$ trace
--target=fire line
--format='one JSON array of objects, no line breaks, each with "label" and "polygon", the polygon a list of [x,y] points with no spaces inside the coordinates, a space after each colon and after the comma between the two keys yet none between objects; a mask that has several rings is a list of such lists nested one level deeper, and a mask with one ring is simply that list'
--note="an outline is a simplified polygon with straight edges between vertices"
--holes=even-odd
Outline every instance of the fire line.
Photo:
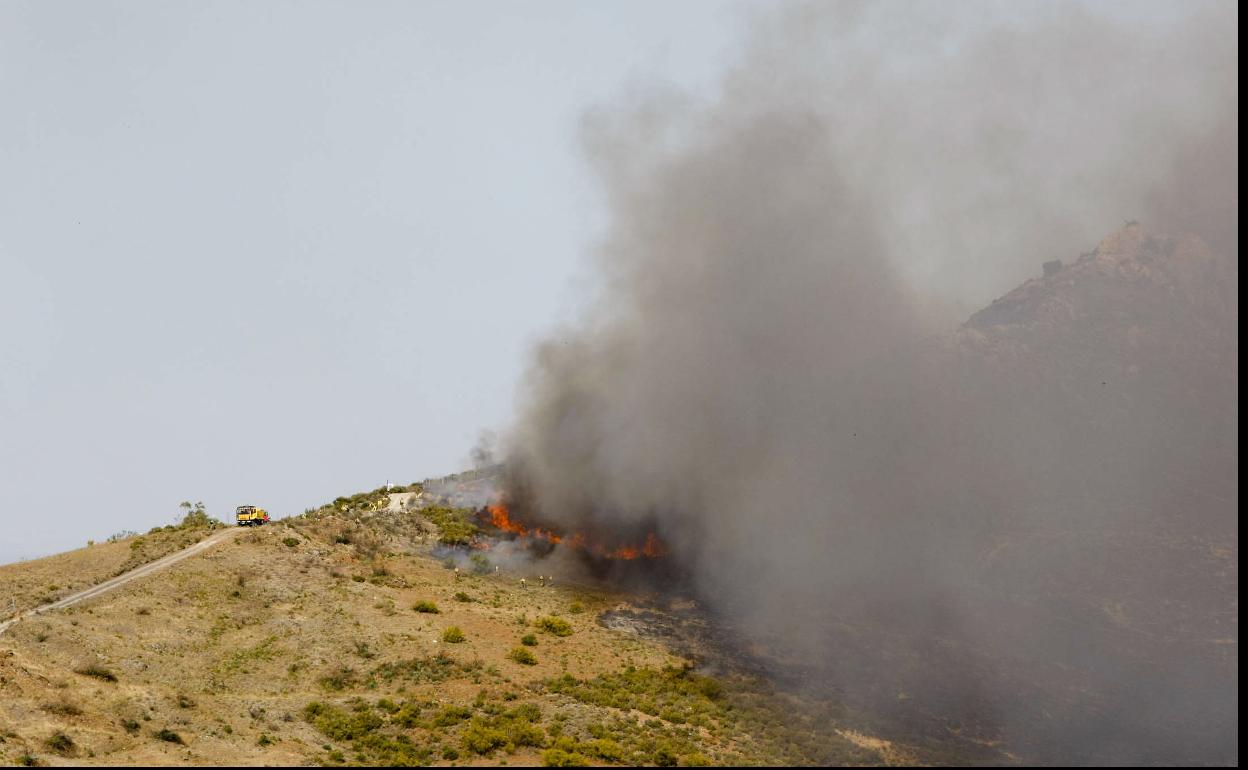
[{"label": "fire line", "polygon": [[669,552],[662,540],[653,532],[648,533],[642,546],[624,545],[613,548],[591,541],[582,533],[563,535],[550,528],[530,527],[515,519],[506,505],[498,503],[485,506],[489,522],[497,529],[515,534],[522,539],[531,538],[586,551],[605,559],[634,560],[640,558],[659,559]]}]

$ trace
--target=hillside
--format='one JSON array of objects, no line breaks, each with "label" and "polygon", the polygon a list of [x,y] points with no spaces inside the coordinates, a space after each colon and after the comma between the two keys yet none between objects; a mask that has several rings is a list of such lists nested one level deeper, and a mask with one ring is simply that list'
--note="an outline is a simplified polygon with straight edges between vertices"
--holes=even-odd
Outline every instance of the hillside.
[{"label": "hillside", "polygon": [[[927,349],[919,377],[944,404],[946,420],[916,440],[915,452],[933,469],[930,500],[953,500],[960,507],[941,521],[958,534],[968,568],[963,602],[970,608],[963,633],[990,654],[979,659],[990,673],[978,679],[1016,751],[1052,762],[1124,762],[1232,763],[1237,756],[1238,588],[1238,302],[1236,265],[1192,236],[1166,236],[1132,222],[1068,264],[1049,263],[1044,274],[1009,292]],[[940,486],[948,477],[959,480],[955,490]]]},{"label": "hillside", "polygon": [[40,559],[0,566],[0,620],[23,611],[54,602],[68,594],[100,583],[198,542],[216,529],[220,525],[203,517],[190,516],[180,524],[154,528],[145,534],[121,534],[101,543],[92,543],[84,548]]},{"label": "hillside", "polygon": [[[685,661],[654,641],[595,621],[605,612],[622,609],[634,600],[595,586],[544,583],[536,575],[494,567],[486,551],[453,550],[440,543],[476,529],[464,510],[392,508],[387,495],[372,492],[235,538],[207,552],[81,605],[18,623],[0,638],[0,762],[50,764],[326,764],[583,763],[875,762],[899,756],[890,746],[847,729],[841,735],[755,681],[709,679],[686,670]],[[44,575],[50,564],[71,572],[89,549],[7,568]]]},{"label": "hillside", "polygon": [[[743,622],[738,587],[695,582],[680,571],[689,551],[624,564],[530,541],[528,550],[474,509],[496,498],[499,467],[403,487],[355,494],[230,541],[84,604],[19,622],[0,638],[0,761],[57,764],[668,764],[1223,763],[1237,760],[1238,529],[1237,270],[1195,238],[1157,235],[1131,223],[1067,264],[1056,263],[950,331],[866,375],[848,374],[840,397],[872,442],[850,441],[831,469],[858,497],[872,525],[842,539],[871,557],[860,581],[809,585],[762,599],[784,621],[760,630]],[[200,539],[212,529],[170,529],[0,569],[1,601],[18,610],[47,602]],[[850,560],[838,533],[819,547],[820,558]],[[728,577],[770,589],[733,564]]]}]

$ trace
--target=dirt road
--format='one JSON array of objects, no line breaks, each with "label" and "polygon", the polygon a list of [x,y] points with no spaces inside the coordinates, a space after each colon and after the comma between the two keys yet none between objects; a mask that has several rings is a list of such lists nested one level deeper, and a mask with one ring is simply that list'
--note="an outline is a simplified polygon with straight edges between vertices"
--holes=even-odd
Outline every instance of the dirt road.
[{"label": "dirt road", "polygon": [[123,574],[51,603],[21,613],[7,620],[0,622],[0,635],[4,634],[11,626],[20,621],[46,612],[71,606],[113,590],[134,580],[164,569],[184,559],[206,550],[224,541],[232,538],[243,530],[236,527],[230,527],[211,535],[195,544],[143,565]]}]

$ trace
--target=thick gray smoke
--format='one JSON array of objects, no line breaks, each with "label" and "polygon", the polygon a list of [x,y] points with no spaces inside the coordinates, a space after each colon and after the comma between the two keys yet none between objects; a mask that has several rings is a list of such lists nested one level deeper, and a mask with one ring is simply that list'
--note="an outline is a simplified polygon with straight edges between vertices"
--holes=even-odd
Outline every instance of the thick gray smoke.
[{"label": "thick gray smoke", "polygon": [[[657,529],[715,609],[747,637],[815,671],[811,678],[852,701],[872,686],[927,693],[926,710],[1049,761],[1237,761],[1237,692],[1217,683],[1227,662],[1192,663],[1181,644],[1125,653],[1112,623],[1155,598],[1183,606],[1174,616],[1147,617],[1154,636],[1237,606],[1237,10],[1229,4],[1186,7],[1125,6],[1106,13],[1080,6],[961,5],[952,17],[945,4],[820,4],[759,18],[751,47],[709,102],[648,89],[586,118],[586,149],[602,180],[611,223],[593,264],[595,293],[580,323],[555,334],[539,348],[505,452],[524,514],[569,528],[624,532]],[[1192,269],[1214,288],[1092,298],[1089,307],[1111,307],[983,354],[974,322],[952,336],[960,321],[1058,258],[1070,262],[1132,218],[1153,232],[1197,234],[1218,254]],[[1168,537],[1231,544],[1231,596],[1210,597],[1207,582],[1174,583],[1204,568],[1153,546]],[[902,641],[890,673],[845,644],[845,627]],[[1004,689],[1070,715],[1040,727]],[[1090,700],[1062,700],[1060,672],[1084,670]],[[1202,333],[1216,351],[1202,358],[1182,346]],[[1118,328],[1147,338],[1133,359]],[[935,656],[925,642],[959,651]]]}]

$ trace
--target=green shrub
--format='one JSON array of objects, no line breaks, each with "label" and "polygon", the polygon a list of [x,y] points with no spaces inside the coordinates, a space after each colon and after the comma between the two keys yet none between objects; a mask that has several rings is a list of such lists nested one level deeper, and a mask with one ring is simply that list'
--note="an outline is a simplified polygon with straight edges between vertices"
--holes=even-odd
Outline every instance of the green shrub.
[{"label": "green shrub", "polygon": [[439,614],[440,611],[435,602],[424,600],[422,600],[413,605],[413,610],[419,613],[434,614]]},{"label": "green shrub", "polygon": [[439,683],[447,680],[459,670],[465,669],[454,658],[444,653],[438,653],[438,655],[395,662],[384,663],[372,672],[377,677],[387,682],[400,678],[420,683]]},{"label": "green shrub", "polygon": [[139,730],[140,726],[138,721],[131,719],[122,719],[121,724],[128,734],[136,734]]},{"label": "green shrub", "polygon": [[488,574],[490,570],[491,565],[487,557],[480,553],[474,553],[469,556],[469,560],[472,570],[475,574],[482,575]]},{"label": "green shrub", "polygon": [[421,709],[417,704],[406,702],[397,709],[397,711],[392,712],[390,717],[391,723],[407,729],[416,727],[419,723],[419,718],[421,713]]},{"label": "green shrub", "polygon": [[521,642],[524,646],[531,647],[538,646],[538,640],[536,636],[532,634],[527,634],[521,638]]},{"label": "green shrub", "polygon": [[442,640],[447,643],[461,643],[465,641],[466,637],[463,631],[458,626],[450,626],[443,631]]},{"label": "green shrub", "polygon": [[467,719],[472,716],[472,709],[466,707],[454,706],[444,706],[435,714],[432,720],[432,724],[438,727],[451,727]]},{"label": "green shrub", "polygon": [[318,680],[322,687],[329,690],[336,691],[340,691],[351,687],[358,683],[356,672],[352,669],[348,667],[340,667],[340,668],[322,677]]},{"label": "green shrub", "polygon": [[504,714],[504,718],[535,723],[541,721],[541,709],[537,704],[531,703],[523,703],[511,709]]},{"label": "green shrub", "polygon": [[518,747],[522,746],[539,747],[544,745],[546,738],[545,732],[539,727],[527,722],[519,720],[509,720],[504,722],[502,728],[511,747]]},{"label": "green shrub", "polygon": [[568,610],[570,613],[577,614],[583,613],[585,608],[580,602],[574,602],[569,606]]},{"label": "green shrub", "polygon": [[74,752],[76,745],[72,738],[63,732],[57,731],[50,736],[44,743],[49,750],[62,755],[69,755]]},{"label": "green shrub", "polygon": [[589,765],[589,760],[584,756],[573,752],[569,752],[558,748],[553,748],[547,750],[542,753],[542,762],[544,767],[583,767]]},{"label": "green shrub", "polygon": [[184,744],[184,741],[179,734],[166,728],[162,728],[153,734],[156,739],[163,741],[178,744]]},{"label": "green shrub", "polygon": [[625,756],[623,747],[615,740],[608,738],[599,738],[584,744],[586,748],[591,755],[609,762],[620,763],[624,762]]},{"label": "green shrub", "polygon": [[510,651],[507,656],[510,660],[523,665],[536,665],[537,660],[534,654],[524,647],[517,647]]},{"label": "green shrub", "polygon": [[367,735],[384,724],[384,720],[368,708],[350,713],[323,703],[314,701],[306,706],[303,713],[304,717],[317,731],[334,740],[354,740]]},{"label": "green shrub", "polygon": [[292,537],[287,537],[282,540],[282,543],[288,547],[295,548],[300,542],[299,538]]},{"label": "green shrub", "polygon": [[557,617],[550,616],[539,618],[534,624],[541,630],[559,637],[566,637],[572,635],[574,630],[570,623],[563,619]]},{"label": "green shrub", "polygon": [[471,509],[451,508],[440,506],[432,506],[422,510],[423,514],[436,525],[440,533],[439,539],[443,544],[452,545],[468,545],[479,530],[471,520],[476,514]]},{"label": "green shrub", "polygon": [[490,727],[481,718],[474,718],[469,726],[461,734],[461,743],[467,751],[482,755],[489,753],[508,744],[508,736],[500,730]]},{"label": "green shrub", "polygon": [[454,598],[456,601],[468,603],[469,602],[473,602],[474,598],[463,591],[455,593]]}]

